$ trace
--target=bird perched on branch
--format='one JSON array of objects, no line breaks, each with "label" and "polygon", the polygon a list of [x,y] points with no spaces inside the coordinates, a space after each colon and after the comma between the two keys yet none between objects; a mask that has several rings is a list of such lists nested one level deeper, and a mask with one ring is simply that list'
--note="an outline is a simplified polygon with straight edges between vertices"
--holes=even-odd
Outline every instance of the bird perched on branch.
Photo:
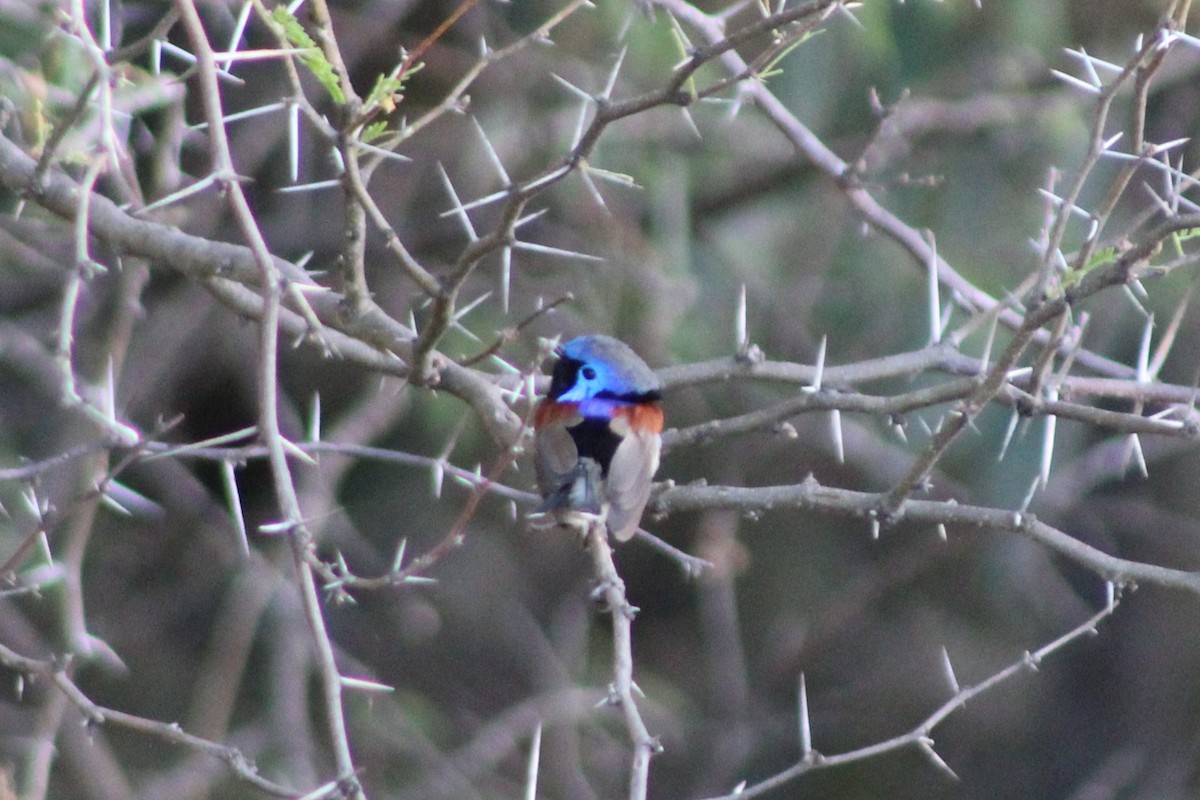
[{"label": "bird perched on branch", "polygon": [[535,412],[535,469],[544,501],[531,517],[585,530],[590,520],[602,520],[618,541],[633,537],[650,494],[651,480],[659,464],[663,415],[660,405],[661,383],[644,361],[625,344],[609,336],[591,335],[570,340],[556,349],[557,358],[548,395],[539,402]]}]

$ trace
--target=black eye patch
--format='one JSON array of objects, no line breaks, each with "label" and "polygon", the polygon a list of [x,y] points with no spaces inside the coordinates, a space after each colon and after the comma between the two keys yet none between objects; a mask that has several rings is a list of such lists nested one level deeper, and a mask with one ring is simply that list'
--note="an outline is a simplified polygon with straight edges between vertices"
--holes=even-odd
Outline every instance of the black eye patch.
[{"label": "black eye patch", "polygon": [[548,395],[551,399],[556,399],[571,388],[574,384],[581,365],[579,361],[563,356],[554,366],[551,385]]}]

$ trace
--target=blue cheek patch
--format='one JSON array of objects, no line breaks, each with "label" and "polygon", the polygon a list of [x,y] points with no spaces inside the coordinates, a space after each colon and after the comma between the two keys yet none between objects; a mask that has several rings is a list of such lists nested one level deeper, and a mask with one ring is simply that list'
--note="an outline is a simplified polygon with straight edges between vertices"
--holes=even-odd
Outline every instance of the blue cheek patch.
[{"label": "blue cheek patch", "polygon": [[579,402],[584,401],[587,397],[585,385],[578,382],[567,391],[563,393],[556,398],[559,402]]},{"label": "blue cheek patch", "polygon": [[618,408],[628,406],[629,403],[609,398],[587,398],[579,401],[579,413],[586,418],[595,418],[612,419]]}]

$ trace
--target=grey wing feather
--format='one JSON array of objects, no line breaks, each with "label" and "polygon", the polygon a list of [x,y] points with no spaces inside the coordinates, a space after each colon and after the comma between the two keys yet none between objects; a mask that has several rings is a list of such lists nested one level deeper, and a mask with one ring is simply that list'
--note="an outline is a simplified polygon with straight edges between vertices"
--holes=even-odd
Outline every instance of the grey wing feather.
[{"label": "grey wing feather", "polygon": [[635,432],[626,436],[614,453],[610,466],[606,483],[607,497],[610,507],[607,519],[609,529],[618,541],[626,541],[633,536],[649,498],[653,476],[658,466],[662,439],[656,434]]},{"label": "grey wing feather", "polygon": [[539,432],[535,445],[535,469],[538,485],[543,496],[547,496],[558,490],[569,477],[578,462],[578,454],[573,440],[567,428],[560,424],[554,424]]}]

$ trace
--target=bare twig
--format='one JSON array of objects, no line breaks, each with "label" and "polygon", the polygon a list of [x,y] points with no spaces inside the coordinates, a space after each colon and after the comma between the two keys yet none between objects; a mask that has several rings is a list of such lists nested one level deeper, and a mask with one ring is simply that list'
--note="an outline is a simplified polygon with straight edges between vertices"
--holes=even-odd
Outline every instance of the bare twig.
[{"label": "bare twig", "polygon": [[[1018,533],[1044,545],[1118,586],[1134,583],[1156,585],[1200,594],[1200,574],[1112,556],[1040,520],[1033,513],[942,501],[909,499],[903,506],[901,518],[906,521],[934,525],[962,525],[968,530],[988,529]],[[822,486],[811,476],[800,484],[749,488],[721,486],[678,486],[660,493],[652,501],[653,511],[663,513],[724,508],[744,512],[759,512],[789,508],[807,509],[876,521],[883,495]]]},{"label": "bare twig", "polygon": [[226,182],[231,211],[253,255],[260,279],[264,305],[260,322],[259,433],[267,447],[277,503],[290,529],[289,535],[303,609],[317,655],[317,663],[323,691],[324,712],[338,773],[337,780],[349,797],[365,800],[349,745],[341,699],[341,680],[334,657],[332,643],[325,625],[315,580],[307,559],[312,543],[304,524],[278,420],[277,373],[279,317],[282,292],[281,274],[267,247],[239,183],[229,179],[236,173],[225,134],[213,53],[196,9],[190,0],[179,0],[178,6],[197,59],[202,98],[210,128],[210,147],[216,171]]},{"label": "bare twig", "polygon": [[954,774],[933,749],[933,740],[930,735],[937,726],[954,712],[962,708],[972,699],[1017,675],[1036,670],[1044,659],[1083,637],[1098,635],[1097,626],[1115,612],[1118,602],[1114,593],[1106,606],[1079,625],[1054,640],[1031,652],[1027,651],[1017,660],[977,684],[958,688],[953,695],[913,729],[904,734],[857,749],[833,755],[824,755],[813,749],[803,748],[802,759],[795,765],[753,785],[742,787],[732,793],[711,800],[737,800],[757,797],[786,784],[810,772],[865,760],[894,750],[916,746],[939,768],[953,776]]},{"label": "bare twig", "polygon": [[[999,302],[964,278],[932,248],[927,238],[883,206],[869,189],[856,181],[851,166],[837,155],[761,82],[745,82],[739,87],[802,156],[836,183],[857,212],[873,227],[892,239],[911,255],[915,266],[923,270],[931,263],[936,265],[938,278],[955,302],[971,313],[992,308]],[[683,0],[654,0],[655,4],[700,33],[707,43],[714,46],[726,39],[725,21],[717,16],[706,14]],[[1129,378],[1133,369],[1084,349],[1079,355],[1079,363],[1108,375]],[[747,64],[736,51],[730,50],[719,55],[718,61],[730,74],[741,74],[747,70]],[[998,316],[1004,325],[1016,329],[1021,323],[1020,315],[1005,308]],[[1045,334],[1034,333],[1034,340],[1045,342]]]},{"label": "bare twig", "polygon": [[632,649],[632,622],[637,610],[626,599],[624,584],[613,563],[606,525],[601,522],[589,525],[586,535],[588,550],[592,557],[597,584],[596,595],[603,600],[612,619],[614,680],[610,690],[609,702],[620,708],[634,750],[629,779],[629,800],[645,800],[648,786],[650,759],[663,748],[656,738],[650,735],[642,718],[635,699],[634,664]]},{"label": "bare twig", "polygon": [[178,724],[158,722],[97,704],[81,691],[68,675],[63,664],[27,658],[0,643],[0,663],[28,677],[42,677],[52,682],[67,700],[77,708],[89,723],[122,727],[207,754],[224,762],[239,779],[274,797],[295,799],[300,796],[298,792],[266,779],[259,774],[255,765],[236,748],[225,746],[187,733]]}]

